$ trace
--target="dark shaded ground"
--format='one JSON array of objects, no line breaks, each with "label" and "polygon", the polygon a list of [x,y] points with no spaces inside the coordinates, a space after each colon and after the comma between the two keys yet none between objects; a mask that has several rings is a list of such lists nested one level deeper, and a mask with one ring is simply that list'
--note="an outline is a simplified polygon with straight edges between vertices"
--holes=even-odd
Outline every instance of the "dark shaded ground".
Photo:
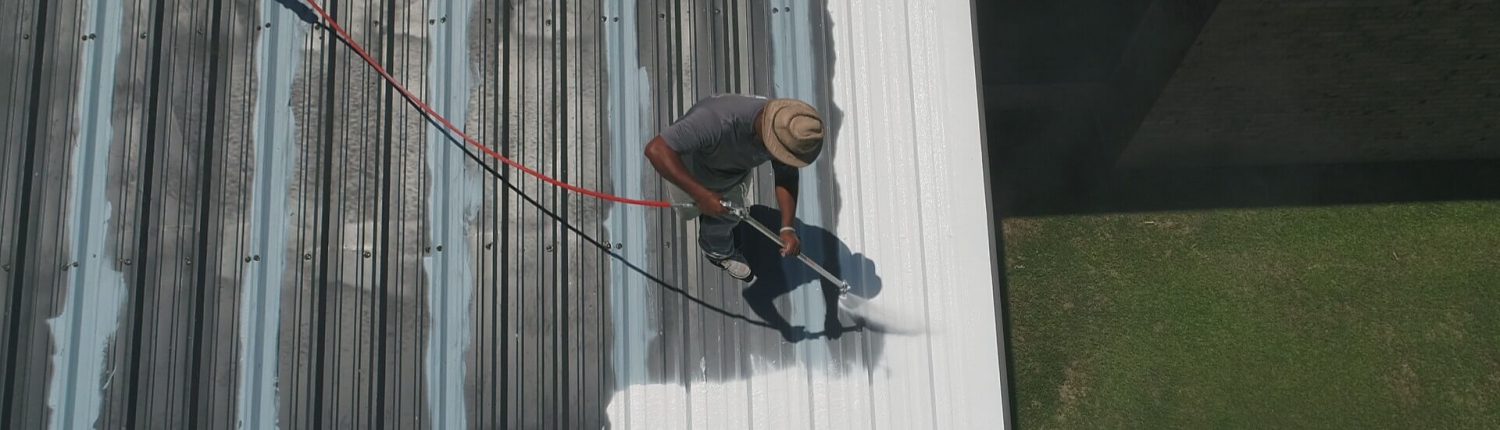
[{"label": "dark shaded ground", "polygon": [[1008,216],[1494,199],[1499,197],[1500,160],[1490,143],[1500,111],[1500,87],[1487,77],[1500,57],[1492,46],[1498,37],[1477,17],[1497,10],[1491,2],[1461,1],[1448,5],[1414,4],[1374,9],[1340,5],[1308,7],[1299,3],[1196,0],[1071,1],[1042,4],[1013,0],[977,3],[979,27],[992,184],[998,209]]},{"label": "dark shaded ground", "polygon": [[1366,204],[1500,199],[1500,160],[1469,160],[1347,164],[1300,164],[1296,165],[1118,169],[1108,172],[1102,181],[1077,185],[1071,192],[1032,198],[1027,206],[1014,208],[1018,216],[1240,208]]}]

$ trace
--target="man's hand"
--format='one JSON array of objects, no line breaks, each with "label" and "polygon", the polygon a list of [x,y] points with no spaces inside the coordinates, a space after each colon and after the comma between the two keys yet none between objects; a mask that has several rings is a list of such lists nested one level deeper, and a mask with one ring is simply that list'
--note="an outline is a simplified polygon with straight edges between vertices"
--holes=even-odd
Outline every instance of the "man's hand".
[{"label": "man's hand", "polygon": [[710,192],[705,192],[695,198],[695,203],[702,214],[711,217],[721,217],[728,214],[729,210],[722,203],[721,197],[718,194]]},{"label": "man's hand", "polygon": [[800,245],[800,241],[794,230],[784,230],[780,232],[780,238],[783,243],[783,246],[780,252],[783,257],[793,257],[799,255],[801,251]]}]

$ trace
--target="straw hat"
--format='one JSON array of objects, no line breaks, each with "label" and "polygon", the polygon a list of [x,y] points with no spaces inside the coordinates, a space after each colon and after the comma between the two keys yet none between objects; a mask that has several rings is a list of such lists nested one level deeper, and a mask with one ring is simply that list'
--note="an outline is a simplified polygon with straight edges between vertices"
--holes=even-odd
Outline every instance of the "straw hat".
[{"label": "straw hat", "polygon": [[815,108],[802,101],[793,99],[775,99],[768,101],[762,112],[762,126],[758,131],[767,149],[774,158],[787,165],[799,168],[804,167],[813,162],[820,154],[823,142],[823,122]]}]

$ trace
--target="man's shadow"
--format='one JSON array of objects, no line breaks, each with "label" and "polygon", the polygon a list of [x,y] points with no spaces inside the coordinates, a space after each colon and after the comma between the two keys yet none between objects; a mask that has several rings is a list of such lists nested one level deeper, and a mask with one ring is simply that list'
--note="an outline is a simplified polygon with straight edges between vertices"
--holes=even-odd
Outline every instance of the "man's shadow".
[{"label": "man's shadow", "polygon": [[[756,276],[755,281],[742,291],[742,295],[753,312],[773,328],[781,332],[783,338],[789,342],[820,338],[837,339],[847,332],[861,330],[862,326],[856,321],[846,326],[839,317],[840,312],[837,306],[839,295],[838,286],[822,277],[796,258],[785,258],[780,255],[780,248],[762,233],[742,222],[735,230],[736,242]],[[816,226],[798,225],[803,253],[821,265],[832,274],[851,284],[850,293],[867,299],[879,295],[881,283],[873,262],[861,254],[852,253],[849,247],[828,230]],[[806,327],[792,324],[775,305],[776,299],[812,281],[819,281],[823,300],[824,318],[821,332],[809,332]],[[780,226],[781,212],[766,206],[757,205],[750,208],[750,216],[765,226]]]}]

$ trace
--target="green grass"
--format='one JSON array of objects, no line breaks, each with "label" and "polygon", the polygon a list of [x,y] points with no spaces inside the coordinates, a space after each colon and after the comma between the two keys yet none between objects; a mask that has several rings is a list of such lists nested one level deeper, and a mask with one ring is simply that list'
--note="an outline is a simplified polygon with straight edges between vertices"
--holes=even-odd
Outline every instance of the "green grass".
[{"label": "green grass", "polygon": [[1435,204],[1246,210],[1010,219],[1005,224],[1018,417],[1021,428],[1500,428],[1500,201]]}]

